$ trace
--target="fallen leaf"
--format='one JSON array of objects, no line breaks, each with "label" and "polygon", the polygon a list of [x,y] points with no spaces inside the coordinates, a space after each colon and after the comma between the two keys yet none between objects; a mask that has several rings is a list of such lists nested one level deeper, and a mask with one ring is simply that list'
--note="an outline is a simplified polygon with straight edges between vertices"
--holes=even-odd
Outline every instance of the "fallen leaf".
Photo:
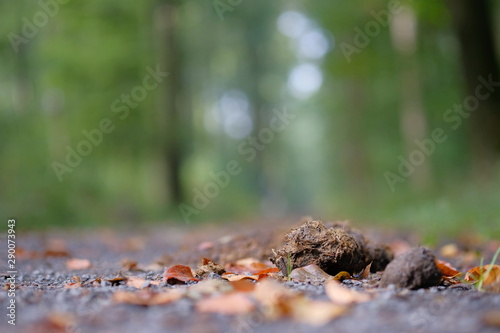
[{"label": "fallen leaf", "polygon": [[82,286],[81,280],[79,276],[75,276],[71,279],[77,281],[75,282],[71,282],[66,284],[64,287],[66,289],[81,288]]},{"label": "fallen leaf", "polygon": [[263,263],[254,258],[246,258],[238,260],[234,263],[227,264],[225,268],[227,272],[235,273],[240,274],[256,274],[261,271],[271,268],[270,266]]},{"label": "fallen leaf", "polygon": [[234,293],[225,294],[220,296],[202,299],[196,303],[196,307],[197,311],[202,312],[206,312],[224,314],[234,315],[239,314],[244,314],[249,312],[255,309],[255,305],[253,303],[245,293],[234,292]]},{"label": "fallen leaf", "polygon": [[129,271],[136,270],[141,270],[139,269],[138,269],[138,265],[137,261],[125,258],[121,260],[121,265],[123,270]]},{"label": "fallen leaf", "polygon": [[[474,282],[472,283],[478,282],[483,274],[483,286],[487,286],[496,282],[496,281],[500,281],[500,265],[484,265],[482,266],[474,267],[467,272],[465,276],[465,280],[469,282]],[[486,272],[490,269],[490,272]]]},{"label": "fallen leaf", "polygon": [[179,299],[183,296],[183,292],[179,290],[170,290],[163,292],[158,293],[150,290],[141,290],[136,292],[124,291],[118,291],[113,294],[113,301],[116,303],[123,303],[136,305],[149,306],[160,305],[169,303],[175,301]]},{"label": "fallen leaf", "polygon": [[352,290],[344,287],[337,281],[328,281],[325,286],[326,293],[330,300],[334,303],[342,305],[348,305],[356,303],[360,303],[369,301],[371,299],[370,295]]},{"label": "fallen leaf", "polygon": [[216,263],[209,259],[203,257],[202,261],[202,265],[197,268],[195,275],[198,277],[204,277],[213,272],[219,275],[225,273],[225,268],[221,265],[216,264]]},{"label": "fallen leaf", "polygon": [[371,268],[372,262],[369,263],[361,273],[359,277],[361,279],[365,279],[369,276]]},{"label": "fallen leaf", "polygon": [[445,277],[450,278],[457,277],[461,275],[461,272],[460,272],[454,268],[453,267],[452,265],[447,262],[437,259],[435,261],[438,268],[441,272],[444,278]]},{"label": "fallen leaf", "polygon": [[85,259],[80,259],[72,258],[74,259],[69,259],[66,261],[66,265],[67,269],[72,270],[83,270],[87,269],[91,267],[91,264],[89,260]]},{"label": "fallen leaf", "polygon": [[141,289],[150,284],[155,285],[159,285],[160,283],[160,281],[155,281],[147,280],[139,277],[133,276],[129,276],[131,277],[127,277],[126,281],[126,285],[129,286],[134,287],[138,289]]},{"label": "fallen leaf", "polygon": [[266,274],[276,273],[280,272],[279,268],[275,267],[276,268],[270,268],[259,271],[255,273],[255,275],[259,275]]},{"label": "fallen leaf", "polygon": [[66,240],[62,239],[54,238],[56,239],[49,239],[47,242],[47,246],[45,250],[42,255],[44,257],[69,257],[69,252],[67,248],[67,244]]},{"label": "fallen leaf", "polygon": [[126,278],[121,276],[117,276],[117,277],[109,279],[103,279],[106,281],[110,282],[112,286],[117,286],[121,284],[122,284],[122,282],[126,281]]},{"label": "fallen leaf", "polygon": [[221,275],[221,277],[229,281],[239,281],[245,279],[252,279],[258,281],[259,279],[259,275],[249,275],[239,274],[229,273],[225,273]]},{"label": "fallen leaf", "polygon": [[206,296],[213,296],[217,294],[223,294],[234,291],[234,289],[230,282],[224,280],[214,279],[206,279],[194,285],[190,286],[186,291],[186,296],[195,299],[199,299]]},{"label": "fallen leaf", "polygon": [[500,310],[490,310],[485,313],[484,314],[482,318],[484,324],[488,326],[500,328]]},{"label": "fallen leaf", "polygon": [[254,290],[256,286],[256,284],[247,279],[242,279],[244,280],[234,281],[230,282],[234,289],[240,292],[250,292]]},{"label": "fallen leaf", "polygon": [[325,281],[333,279],[334,277],[330,275],[323,271],[320,267],[315,264],[311,264],[306,266],[294,269],[290,274],[290,278],[296,281],[316,283],[316,284],[325,282]]},{"label": "fallen leaf", "polygon": [[215,245],[213,242],[207,241],[205,241],[201,243],[198,246],[198,250],[202,251],[207,250],[211,248]]},{"label": "fallen leaf", "polygon": [[171,284],[184,283],[188,281],[199,281],[199,279],[194,278],[190,267],[182,265],[175,265],[165,270],[163,277],[166,283]]},{"label": "fallen leaf", "polygon": [[456,244],[452,243],[450,244],[444,245],[440,250],[440,255],[444,257],[451,258],[458,256],[459,250]]},{"label": "fallen leaf", "polygon": [[275,320],[285,317],[289,317],[299,322],[306,323],[311,325],[320,326],[345,313],[347,307],[342,305],[334,304],[329,302],[315,301],[311,300],[303,295],[288,288],[274,280],[267,280],[258,283],[254,292],[254,298],[261,304],[263,312],[268,319]]},{"label": "fallen leaf", "polygon": [[36,323],[36,327],[35,327],[30,331],[41,332],[58,332],[62,333],[67,332],[69,327],[75,327],[77,320],[72,314],[68,313],[49,313],[45,318],[40,321]]},{"label": "fallen leaf", "polygon": [[292,303],[291,305],[291,300],[301,295],[296,292],[287,288],[282,284],[274,280],[267,279],[257,284],[253,294],[254,298],[262,305],[264,314],[269,318],[273,320],[290,315]]},{"label": "fallen leaf", "polygon": [[313,301],[304,297],[298,298],[292,301],[291,306],[291,317],[296,321],[314,326],[322,326],[334,319],[346,313],[348,308],[344,306],[322,301]]}]

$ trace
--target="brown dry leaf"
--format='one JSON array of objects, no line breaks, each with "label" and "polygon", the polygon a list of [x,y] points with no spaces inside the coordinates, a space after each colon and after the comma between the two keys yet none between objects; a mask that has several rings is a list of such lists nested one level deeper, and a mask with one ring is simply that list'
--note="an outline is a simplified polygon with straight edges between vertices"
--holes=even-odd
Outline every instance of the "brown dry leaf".
[{"label": "brown dry leaf", "polygon": [[91,264],[89,260],[85,259],[81,259],[71,258],[73,259],[69,259],[66,261],[66,265],[67,269],[72,270],[83,270],[87,269],[91,267]]},{"label": "brown dry leaf", "polygon": [[[481,276],[484,275],[483,280],[483,286],[487,286],[496,282],[496,281],[500,281],[500,265],[484,265],[482,266],[474,267],[467,272],[465,276],[465,280],[469,282],[478,282]],[[491,266],[491,270],[488,274],[487,272],[490,268]]]},{"label": "brown dry leaf", "polygon": [[328,281],[325,286],[326,293],[330,300],[334,303],[342,305],[350,305],[350,304],[366,302],[370,300],[371,296],[367,294],[359,292],[343,287],[339,282],[335,281]]},{"label": "brown dry leaf", "polygon": [[232,293],[226,294],[219,296],[208,298],[202,299],[196,303],[196,307],[197,311],[202,312],[209,312],[214,313],[234,315],[239,314],[244,314],[254,310],[255,306],[249,298],[245,293],[234,292]]},{"label": "brown dry leaf", "polygon": [[141,278],[135,276],[131,276],[127,278],[126,285],[129,286],[134,287],[138,289],[141,289],[148,284],[146,283],[149,282],[152,284],[159,284],[159,281],[151,281]]},{"label": "brown dry leaf", "polygon": [[250,292],[254,290],[256,286],[256,284],[247,279],[242,279],[242,280],[230,282],[234,289],[240,292]]},{"label": "brown dry leaf", "polygon": [[73,315],[69,313],[50,313],[42,320],[37,323],[33,331],[40,332],[48,332],[59,333],[57,332],[63,333],[68,332],[68,327],[72,327],[77,323],[77,319]]},{"label": "brown dry leaf", "polygon": [[267,279],[259,283],[258,283],[253,294],[255,299],[262,304],[265,315],[269,318],[274,320],[290,314],[292,310],[291,307],[292,303],[291,300],[297,297],[301,297],[299,294],[287,288],[282,284],[274,280]]},{"label": "brown dry leaf", "polygon": [[187,296],[193,299],[199,299],[206,296],[213,296],[217,294],[223,294],[234,291],[234,289],[230,282],[224,280],[214,279],[207,279],[189,287],[186,291],[186,296]]},{"label": "brown dry leaf", "polygon": [[213,242],[209,241],[204,241],[198,245],[198,250],[202,251],[207,250],[213,248],[215,244]]},{"label": "brown dry leaf", "polygon": [[361,273],[359,277],[361,279],[366,279],[370,274],[370,273],[372,262],[369,263]]},{"label": "brown dry leaf", "polygon": [[112,286],[117,286],[122,284],[122,282],[126,281],[127,278],[126,278],[122,276],[117,276],[117,277],[109,279],[103,279],[106,281],[110,282]]},{"label": "brown dry leaf", "polygon": [[138,264],[137,261],[131,259],[125,258],[126,259],[122,259],[121,262],[122,270],[128,271],[137,270],[142,270],[138,268]]},{"label": "brown dry leaf", "polygon": [[229,273],[225,273],[221,275],[221,277],[229,281],[239,281],[245,279],[252,279],[258,281],[259,279],[259,275],[251,275],[237,274]]},{"label": "brown dry leaf", "polygon": [[293,291],[287,288],[279,282],[272,280],[266,280],[257,284],[254,294],[255,299],[261,304],[265,315],[270,319],[273,320],[285,317],[290,317],[294,320],[312,325],[319,326],[323,325],[333,319],[345,313],[347,307],[327,302],[313,301],[301,294]]},{"label": "brown dry leaf", "polygon": [[236,263],[230,263],[225,266],[227,272],[241,274],[256,274],[264,270],[271,268],[270,266],[263,263],[254,258],[247,258],[241,259],[236,261]]},{"label": "brown dry leaf", "polygon": [[163,275],[164,280],[169,284],[184,283],[188,281],[199,281],[199,279],[194,278],[193,274],[190,267],[182,265],[175,265],[165,270],[165,271]]},{"label": "brown dry leaf", "polygon": [[79,276],[75,276],[71,279],[77,281],[75,282],[71,282],[66,284],[64,287],[66,289],[81,288],[82,286],[81,280]]},{"label": "brown dry leaf", "polygon": [[67,248],[67,244],[66,240],[62,239],[54,238],[56,239],[50,239],[48,240],[46,249],[41,256],[46,257],[70,257],[69,252]]},{"label": "brown dry leaf", "polygon": [[453,267],[452,265],[447,262],[437,259],[435,261],[438,268],[441,272],[443,276],[443,277],[450,278],[457,277],[461,275],[461,272],[460,272],[454,268]]},{"label": "brown dry leaf", "polygon": [[225,273],[225,268],[221,265],[216,264],[216,263],[209,259],[203,257],[202,261],[202,265],[197,268],[195,275],[200,278],[205,276],[213,272],[219,275]]},{"label": "brown dry leaf", "polygon": [[324,272],[320,267],[315,264],[311,264],[306,266],[294,269],[289,276],[294,280],[304,282],[318,283],[322,283],[329,280],[333,279],[334,277]]},{"label": "brown dry leaf", "polygon": [[291,315],[294,320],[314,326],[322,326],[334,319],[341,316],[347,312],[348,307],[327,302],[321,301],[313,301],[304,297],[300,297],[293,300],[291,304]]},{"label": "brown dry leaf", "polygon": [[500,310],[490,310],[483,314],[482,320],[485,325],[493,327],[497,327],[500,328]]},{"label": "brown dry leaf", "polygon": [[113,294],[113,301],[116,303],[123,303],[136,305],[149,306],[160,305],[169,303],[175,301],[179,299],[183,296],[183,292],[179,290],[170,290],[163,292],[158,293],[148,290],[143,290],[136,292],[122,291],[118,291]]},{"label": "brown dry leaf", "polygon": [[440,249],[440,255],[444,257],[451,258],[458,256],[459,250],[456,244],[452,243],[449,244],[445,245]]}]

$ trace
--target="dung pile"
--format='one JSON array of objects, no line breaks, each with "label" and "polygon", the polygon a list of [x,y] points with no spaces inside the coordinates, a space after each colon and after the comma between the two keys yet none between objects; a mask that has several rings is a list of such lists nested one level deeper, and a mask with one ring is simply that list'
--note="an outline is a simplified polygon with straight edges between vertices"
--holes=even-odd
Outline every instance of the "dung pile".
[{"label": "dung pile", "polygon": [[380,283],[381,287],[386,287],[392,284],[399,288],[419,289],[438,285],[441,279],[442,275],[435,262],[436,258],[430,250],[424,247],[418,247],[410,250],[397,257],[389,264],[385,270]]},{"label": "dung pile", "polygon": [[383,269],[392,258],[392,253],[385,247],[371,245],[360,232],[343,224],[334,225],[328,229],[322,222],[310,220],[286,234],[283,247],[277,251],[273,250],[273,257],[269,259],[276,265],[285,276],[293,269],[311,264],[315,264],[329,274],[334,275],[343,270],[353,274],[362,270],[372,261],[372,270]]}]

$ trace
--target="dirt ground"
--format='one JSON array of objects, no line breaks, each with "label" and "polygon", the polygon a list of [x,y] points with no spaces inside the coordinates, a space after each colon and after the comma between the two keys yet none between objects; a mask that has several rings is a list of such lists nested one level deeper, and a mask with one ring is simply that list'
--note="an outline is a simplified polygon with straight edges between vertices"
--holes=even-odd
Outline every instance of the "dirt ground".
[{"label": "dirt ground", "polygon": [[[319,325],[295,320],[291,315],[270,316],[263,307],[257,306],[251,311],[234,314],[198,311],[199,297],[182,297],[166,304],[154,305],[149,304],[139,305],[117,302],[116,292],[137,292],[140,288],[152,293],[176,289],[182,290],[194,286],[196,282],[172,285],[162,280],[164,268],[177,264],[190,266],[194,271],[204,257],[222,265],[235,262],[240,259],[251,257],[270,265],[271,250],[282,246],[284,234],[291,228],[285,224],[247,225],[235,227],[208,226],[187,228],[167,227],[138,232],[113,230],[23,233],[17,233],[16,326],[9,325],[7,314],[9,282],[7,273],[0,276],[0,307],[4,313],[0,322],[1,332],[244,332],[425,332],[500,332],[500,293],[479,292],[467,284],[446,284],[413,290],[393,287],[374,287],[382,273],[372,273],[367,280],[349,278],[342,281],[343,287],[372,295],[368,301],[354,302],[345,307],[341,314]],[[463,272],[479,264],[480,257],[490,260],[499,243],[462,239],[444,242],[432,250],[439,259],[446,260]],[[365,232],[371,239],[388,244],[399,254],[412,247],[420,245],[420,239],[414,235],[374,229]],[[280,284],[312,301],[329,302],[324,283],[315,283],[281,279]],[[131,276],[146,280],[146,284],[137,288],[124,283],[124,277]],[[3,234],[1,251],[7,253]],[[1,272],[8,271],[4,265]],[[77,258],[82,261],[68,261]]]}]

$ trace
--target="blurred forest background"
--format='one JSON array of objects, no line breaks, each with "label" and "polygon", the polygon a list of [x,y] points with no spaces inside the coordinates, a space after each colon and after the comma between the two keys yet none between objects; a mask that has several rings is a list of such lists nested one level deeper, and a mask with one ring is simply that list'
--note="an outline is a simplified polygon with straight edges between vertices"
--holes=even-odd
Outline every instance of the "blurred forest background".
[{"label": "blurred forest background", "polygon": [[[18,227],[35,228],[50,226],[123,226],[165,221],[189,222],[279,218],[302,215],[412,228],[425,233],[455,233],[470,229],[493,237],[500,236],[500,177],[498,159],[500,152],[500,95],[497,91],[500,40],[500,1],[442,0],[402,1],[362,0],[346,1],[152,0],[20,1],[1,1],[0,42],[0,216],[18,218]],[[278,132],[276,114],[290,115]],[[224,170],[234,168],[228,186]]]}]

